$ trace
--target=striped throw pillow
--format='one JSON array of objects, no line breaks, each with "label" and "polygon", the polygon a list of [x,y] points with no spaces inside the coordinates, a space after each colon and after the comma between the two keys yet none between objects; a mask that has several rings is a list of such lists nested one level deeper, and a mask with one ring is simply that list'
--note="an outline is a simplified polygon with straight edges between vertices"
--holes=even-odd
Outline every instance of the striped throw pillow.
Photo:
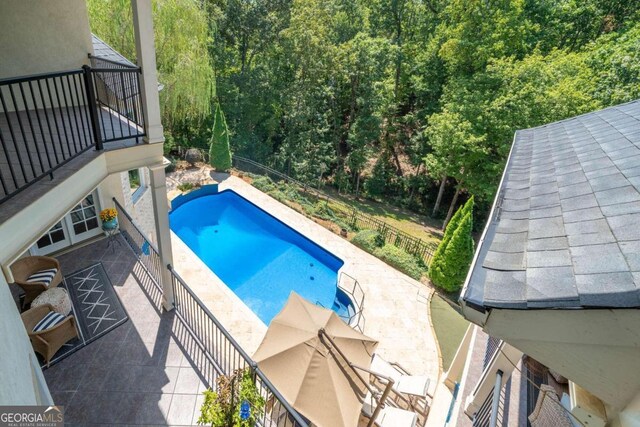
[{"label": "striped throw pillow", "polygon": [[55,312],[49,312],[42,320],[37,323],[32,332],[39,332],[51,328],[65,320],[65,316],[59,313]]},{"label": "striped throw pillow", "polygon": [[50,269],[42,270],[35,273],[30,276],[27,280],[27,282],[34,283],[44,283],[48,287],[51,282],[58,271],[57,268],[52,268]]}]

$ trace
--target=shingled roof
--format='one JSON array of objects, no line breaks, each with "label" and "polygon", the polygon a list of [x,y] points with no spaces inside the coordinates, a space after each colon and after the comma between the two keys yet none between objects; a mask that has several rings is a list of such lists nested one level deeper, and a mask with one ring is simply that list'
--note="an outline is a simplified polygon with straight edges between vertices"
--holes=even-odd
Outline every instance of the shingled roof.
[{"label": "shingled roof", "polygon": [[101,39],[94,34],[92,34],[92,43],[94,52],[93,54],[95,57],[102,58],[112,61],[117,62],[130,67],[135,67],[137,66],[130,61]]},{"label": "shingled roof", "polygon": [[462,296],[468,306],[521,309],[537,308],[640,307],[640,100],[546,125],[516,132],[513,146],[492,212]]}]

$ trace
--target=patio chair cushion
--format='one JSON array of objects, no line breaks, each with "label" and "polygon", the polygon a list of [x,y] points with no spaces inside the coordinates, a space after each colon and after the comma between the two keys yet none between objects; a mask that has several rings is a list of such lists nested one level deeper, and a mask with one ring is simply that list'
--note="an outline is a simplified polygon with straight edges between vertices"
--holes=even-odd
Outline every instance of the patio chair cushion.
[{"label": "patio chair cushion", "polygon": [[41,270],[35,273],[28,277],[27,282],[36,283],[44,283],[47,287],[50,284],[57,272],[57,268],[52,268],[50,269]]},{"label": "patio chair cushion", "polygon": [[65,316],[59,313],[53,311],[48,313],[45,317],[36,324],[32,332],[38,332],[46,330],[51,328],[65,320]]},{"label": "patio chair cushion", "polygon": [[413,412],[393,407],[386,406],[382,409],[379,415],[379,425],[382,427],[415,427],[417,422],[417,415]]},{"label": "patio chair cushion", "polygon": [[430,379],[425,376],[402,376],[396,384],[395,387],[399,392],[419,396],[426,396],[428,392],[428,388],[430,383]]},{"label": "patio chair cushion", "polygon": [[371,370],[379,374],[389,377],[395,381],[393,387],[397,392],[419,396],[427,396],[428,389],[430,382],[429,378],[427,376],[417,375],[405,375],[391,364],[375,353],[371,365]]}]

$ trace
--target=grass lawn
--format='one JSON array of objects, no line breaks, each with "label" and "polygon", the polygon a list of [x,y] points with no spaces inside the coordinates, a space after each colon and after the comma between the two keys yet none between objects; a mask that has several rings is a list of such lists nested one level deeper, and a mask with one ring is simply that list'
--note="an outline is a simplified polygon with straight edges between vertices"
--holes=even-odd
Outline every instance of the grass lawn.
[{"label": "grass lawn", "polygon": [[355,199],[355,197],[340,194],[332,188],[327,187],[322,190],[334,198],[348,205],[356,208],[362,212],[378,218],[399,229],[411,235],[419,238],[428,242],[432,242],[439,243],[442,237],[442,231],[438,228],[442,226],[442,221],[433,219],[427,216],[416,214],[388,204],[364,198]]},{"label": "grass lawn", "polygon": [[459,345],[467,329],[469,322],[467,321],[441,297],[437,294],[434,294],[431,300],[431,317],[440,348],[443,361],[443,371],[448,370]]}]

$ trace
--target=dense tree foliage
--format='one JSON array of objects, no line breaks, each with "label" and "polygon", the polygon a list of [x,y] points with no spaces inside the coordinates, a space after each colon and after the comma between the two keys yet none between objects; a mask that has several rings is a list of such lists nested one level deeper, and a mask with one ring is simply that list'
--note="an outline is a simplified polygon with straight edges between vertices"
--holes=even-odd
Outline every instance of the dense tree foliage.
[{"label": "dense tree foliage", "polygon": [[[154,25],[158,79],[163,88],[160,92],[163,124],[168,133],[168,140],[172,141],[172,131],[188,126],[206,129],[203,124],[211,113],[212,99],[215,93],[215,81],[212,62],[207,49],[212,40],[207,16],[198,3],[192,0],[154,0],[153,5]],[[92,31],[126,57],[132,61],[136,61],[131,4],[130,0],[88,0],[88,9]]]},{"label": "dense tree foliage", "polygon": [[[480,212],[486,211],[493,197],[516,129],[535,126],[640,97],[640,1],[634,0],[154,0],[160,79],[166,85],[162,98],[168,137],[181,145],[206,147],[212,122],[214,76],[218,99],[227,116],[233,152],[264,162],[305,181],[333,185],[341,191],[381,198],[448,219],[458,204],[474,194]],[[93,31],[131,57],[132,36],[126,31],[130,16],[123,0],[104,1],[89,1]]]}]

